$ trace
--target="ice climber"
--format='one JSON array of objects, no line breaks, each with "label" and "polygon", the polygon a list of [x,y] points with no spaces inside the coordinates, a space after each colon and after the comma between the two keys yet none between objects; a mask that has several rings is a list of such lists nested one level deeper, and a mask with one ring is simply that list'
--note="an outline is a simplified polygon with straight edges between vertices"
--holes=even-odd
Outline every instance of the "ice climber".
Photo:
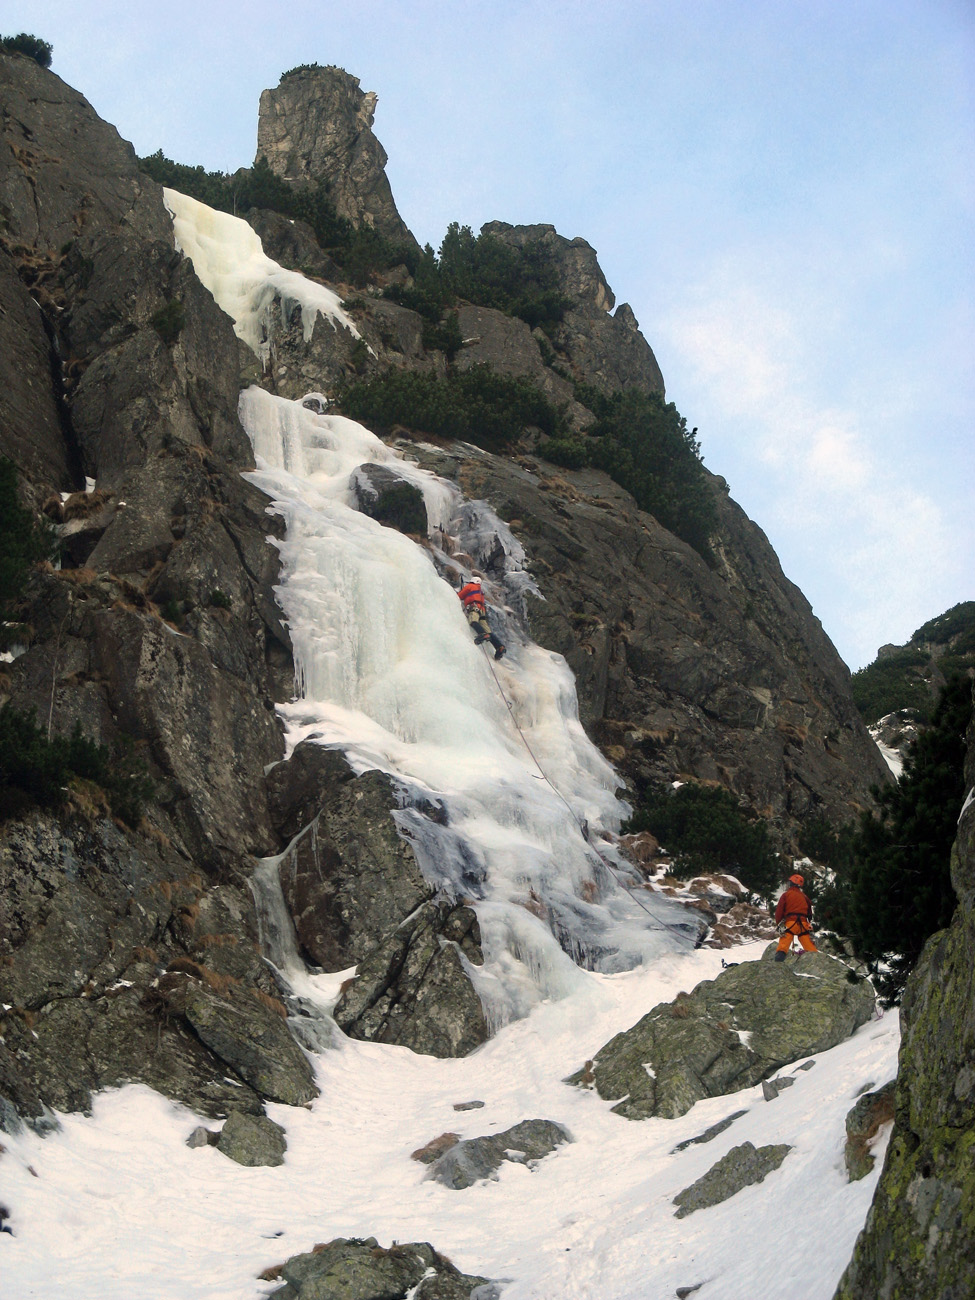
[{"label": "ice climber", "polygon": [[780,923],[784,922],[785,930],[779,941],[774,961],[784,961],[795,937],[805,951],[818,951],[811,937],[811,906],[809,898],[803,891],[804,877],[794,873],[789,879],[787,888],[779,899],[775,911],[775,920]]},{"label": "ice climber", "polygon": [[479,578],[475,577],[460,587],[458,594],[468,621],[475,636],[475,645],[481,645],[487,639],[494,648],[496,661],[506,653],[506,647],[491,630],[487,616],[487,608]]}]

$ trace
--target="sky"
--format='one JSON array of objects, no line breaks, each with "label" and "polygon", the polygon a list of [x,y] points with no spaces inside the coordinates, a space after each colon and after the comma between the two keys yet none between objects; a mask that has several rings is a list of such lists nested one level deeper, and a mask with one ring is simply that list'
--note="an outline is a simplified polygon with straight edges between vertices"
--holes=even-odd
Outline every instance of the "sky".
[{"label": "sky", "polygon": [[975,594],[973,287],[975,253],[975,6],[968,0],[607,0],[599,4],[552,0],[357,0],[294,0],[286,6],[177,0],[151,7],[104,0],[6,0],[2,34],[30,31],[54,44],[53,68],[144,154],[160,149],[178,161],[229,171],[254,161],[259,94],[299,63],[338,64],[379,95],[374,130],[390,156],[387,170],[399,210],[418,239],[438,247],[449,222],[547,222],[592,244],[619,302],[629,301],[664,373],[668,396],[699,432],[703,459],[765,533],[850,668],[862,667],[884,643],[902,643],[925,621]]}]

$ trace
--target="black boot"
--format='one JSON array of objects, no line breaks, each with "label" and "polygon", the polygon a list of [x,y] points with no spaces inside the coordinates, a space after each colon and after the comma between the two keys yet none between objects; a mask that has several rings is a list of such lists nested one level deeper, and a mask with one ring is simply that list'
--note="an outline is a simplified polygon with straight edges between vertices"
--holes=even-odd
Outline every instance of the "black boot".
[{"label": "black boot", "polygon": [[496,648],[494,659],[499,660],[505,655],[506,651],[506,647],[502,644]]},{"label": "black boot", "polygon": [[786,953],[782,951],[777,951],[774,956],[774,961],[781,962],[785,961],[786,957]]}]

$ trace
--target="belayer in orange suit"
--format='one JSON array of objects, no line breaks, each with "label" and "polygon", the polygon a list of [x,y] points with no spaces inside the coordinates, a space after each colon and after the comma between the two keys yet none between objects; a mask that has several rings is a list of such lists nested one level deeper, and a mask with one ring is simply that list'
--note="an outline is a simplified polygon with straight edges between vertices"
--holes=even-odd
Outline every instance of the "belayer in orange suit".
[{"label": "belayer in orange suit", "polygon": [[804,877],[795,873],[789,879],[788,887],[778,901],[775,911],[775,922],[785,922],[785,931],[779,941],[774,961],[784,961],[792,944],[793,938],[797,938],[804,951],[818,951],[811,937],[811,906],[809,898],[803,891]]},{"label": "belayer in orange suit", "polygon": [[506,653],[506,648],[495,634],[491,630],[487,617],[487,608],[479,578],[473,578],[461,587],[458,593],[467,618],[475,637],[475,644],[480,645],[487,639],[494,648],[496,661]]}]

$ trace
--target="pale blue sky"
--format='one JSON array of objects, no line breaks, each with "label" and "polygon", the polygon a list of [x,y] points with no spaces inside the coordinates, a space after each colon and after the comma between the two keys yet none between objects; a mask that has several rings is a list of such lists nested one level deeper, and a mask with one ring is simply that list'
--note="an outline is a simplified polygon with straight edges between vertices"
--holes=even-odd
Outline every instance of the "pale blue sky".
[{"label": "pale blue sky", "polygon": [[804,591],[844,659],[854,669],[957,601],[975,598],[974,295],[975,249],[975,7],[967,0],[667,0],[604,3],[430,0],[294,0],[289,4],[173,0],[158,8],[96,0],[7,0],[0,16],[3,35],[28,30],[54,43],[54,68],[145,154],[160,148],[177,160],[230,171],[253,160],[259,92],[298,62],[339,63],[379,95],[375,131],[390,156],[388,171],[399,210],[421,242],[439,243],[448,222],[547,222],[594,245],[619,302],[629,301],[662,367],[670,397],[699,431],[705,464],[728,479],[733,496],[768,534],[788,576]]}]

